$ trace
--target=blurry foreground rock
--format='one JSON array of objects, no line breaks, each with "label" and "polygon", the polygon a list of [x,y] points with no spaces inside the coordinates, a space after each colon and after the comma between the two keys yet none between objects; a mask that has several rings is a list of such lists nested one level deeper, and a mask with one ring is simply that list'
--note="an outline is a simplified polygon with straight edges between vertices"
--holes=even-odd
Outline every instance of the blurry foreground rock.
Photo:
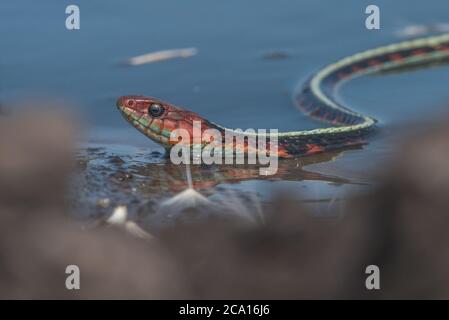
[{"label": "blurry foreground rock", "polygon": [[[295,201],[284,196],[263,207],[266,217],[263,226],[254,227],[229,220],[217,220],[166,229],[157,238],[147,241],[132,237],[111,227],[85,231],[67,215],[64,201],[65,189],[72,162],[70,122],[50,114],[36,114],[16,119],[1,120],[0,131],[0,298],[291,298],[449,298],[449,235],[447,231],[449,224],[449,165],[449,126],[442,125],[410,139],[401,149],[400,155],[388,171],[381,186],[368,195],[353,201],[344,218],[316,218],[297,205]],[[365,267],[371,263],[379,266],[381,273],[381,291],[368,291],[365,287]],[[81,272],[81,289],[69,291],[65,287],[66,265],[79,265]]]},{"label": "blurry foreground rock", "polygon": [[399,147],[397,160],[392,163],[384,179],[383,185],[366,198],[357,201],[351,219],[362,219],[365,231],[369,236],[365,245],[367,249],[365,261],[376,264],[381,268],[382,278],[382,290],[378,293],[384,298],[449,298],[449,210],[449,122],[445,121],[431,126],[422,126],[426,128],[414,133]]},{"label": "blurry foreground rock", "polygon": [[[177,291],[179,281],[158,249],[141,240],[136,239],[114,229],[102,229],[85,231],[68,216],[64,204],[64,198],[68,175],[72,164],[72,125],[68,118],[55,116],[51,113],[27,114],[16,118],[0,118],[0,298],[154,298],[169,297],[168,292]],[[66,266],[76,264],[81,269],[81,290],[67,290],[65,286],[66,274]]]}]

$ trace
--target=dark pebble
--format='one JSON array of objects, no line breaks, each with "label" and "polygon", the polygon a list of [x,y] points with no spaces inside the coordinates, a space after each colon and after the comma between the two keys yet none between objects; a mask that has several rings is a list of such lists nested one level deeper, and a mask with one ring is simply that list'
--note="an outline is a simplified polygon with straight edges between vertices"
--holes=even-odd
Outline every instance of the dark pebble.
[{"label": "dark pebble", "polygon": [[118,156],[112,156],[109,158],[109,162],[112,164],[121,165],[125,163],[125,161]]}]

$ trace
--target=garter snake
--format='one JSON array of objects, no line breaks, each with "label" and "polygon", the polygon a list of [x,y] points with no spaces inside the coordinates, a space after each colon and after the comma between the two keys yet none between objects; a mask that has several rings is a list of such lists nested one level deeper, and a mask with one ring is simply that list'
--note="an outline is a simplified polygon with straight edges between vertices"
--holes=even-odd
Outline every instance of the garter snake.
[{"label": "garter snake", "polygon": [[[284,132],[280,132],[278,136],[278,157],[287,157],[305,156],[327,151],[340,149],[350,146],[365,144],[367,136],[376,128],[376,120],[369,116],[353,111],[338,102],[335,96],[338,86],[347,81],[359,76],[372,74],[417,65],[441,61],[449,57],[449,34],[440,35],[405,41],[369,50],[351,55],[325,67],[312,76],[303,86],[296,90],[293,95],[295,104],[304,112],[315,119],[331,124],[333,126],[311,130]],[[170,141],[170,135],[173,130],[180,128],[186,130],[192,135],[194,121],[201,121],[201,132],[207,129],[217,129],[224,138],[227,129],[196,114],[155,98],[135,95],[120,97],[117,101],[117,106],[125,118],[137,129],[145,135],[169,150],[176,142]]]}]

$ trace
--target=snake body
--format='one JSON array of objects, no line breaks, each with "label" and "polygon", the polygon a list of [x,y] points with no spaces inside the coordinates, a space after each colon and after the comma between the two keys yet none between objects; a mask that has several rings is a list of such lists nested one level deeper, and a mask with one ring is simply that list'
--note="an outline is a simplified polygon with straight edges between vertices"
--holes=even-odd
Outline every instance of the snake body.
[{"label": "snake body", "polygon": [[[298,108],[313,118],[331,124],[331,127],[300,131],[280,132],[278,136],[278,157],[289,157],[304,156],[366,143],[366,138],[376,128],[376,119],[353,111],[339,103],[335,95],[338,86],[347,81],[356,77],[445,60],[449,57],[449,34],[445,34],[401,42],[358,53],[342,59],[325,67],[312,76],[304,85],[294,92],[294,101]],[[143,134],[169,149],[177,142],[170,141],[170,136],[173,130],[180,128],[186,130],[193,135],[193,121],[201,121],[201,132],[211,128],[219,131],[224,139],[226,130],[233,131],[205,119],[197,114],[152,97],[136,96],[123,96],[118,99],[117,106],[127,120]],[[249,152],[247,144],[245,145],[244,152]],[[236,148],[234,143],[231,147]]]}]

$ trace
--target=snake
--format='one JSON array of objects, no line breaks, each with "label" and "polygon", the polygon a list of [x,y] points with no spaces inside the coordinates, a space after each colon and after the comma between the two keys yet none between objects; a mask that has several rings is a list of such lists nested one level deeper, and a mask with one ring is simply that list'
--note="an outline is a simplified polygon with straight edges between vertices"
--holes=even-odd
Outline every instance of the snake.
[{"label": "snake", "polygon": [[[293,91],[293,102],[299,109],[312,118],[328,124],[328,127],[307,130],[279,132],[277,138],[277,157],[282,158],[289,158],[307,156],[319,153],[367,144],[369,136],[380,126],[375,118],[355,111],[342,104],[337,97],[338,90],[341,85],[358,77],[443,61],[449,57],[449,34],[441,34],[403,41],[350,55],[326,66],[314,74],[302,85]],[[170,137],[175,129],[185,129],[192,137],[195,121],[199,121],[201,125],[201,133],[209,129],[216,129],[224,142],[226,132],[234,132],[193,112],[155,98],[139,95],[127,95],[118,98],[116,105],[125,119],[140,132],[161,145],[168,151],[179,141]],[[240,151],[247,152],[253,152],[246,143]],[[236,143],[232,143],[228,148],[236,148]],[[200,142],[203,147],[209,143]],[[190,140],[191,145],[195,142]]]}]

